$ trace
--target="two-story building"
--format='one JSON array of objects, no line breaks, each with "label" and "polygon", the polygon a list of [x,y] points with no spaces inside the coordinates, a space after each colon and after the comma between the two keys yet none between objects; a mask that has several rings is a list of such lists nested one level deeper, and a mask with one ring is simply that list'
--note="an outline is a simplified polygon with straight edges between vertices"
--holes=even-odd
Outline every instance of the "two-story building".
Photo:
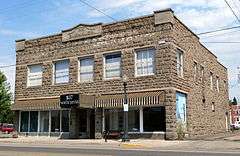
[{"label": "two-story building", "polygon": [[73,138],[102,138],[104,130],[123,130],[123,106],[124,100],[122,75],[128,77],[127,86],[127,100],[129,105],[128,122],[129,136],[134,137],[141,137],[175,139],[177,135],[177,122],[185,124],[185,130],[189,137],[204,135],[210,135],[226,131],[226,115],[228,100],[228,86],[227,69],[217,61],[217,57],[199,42],[199,38],[175,16],[171,9],[156,11],[150,15],[107,24],[81,24],[57,34],[34,39],[16,41],[16,71],[15,102],[11,109],[15,111],[15,124],[17,129],[21,134],[30,135],[38,135],[59,136]]}]

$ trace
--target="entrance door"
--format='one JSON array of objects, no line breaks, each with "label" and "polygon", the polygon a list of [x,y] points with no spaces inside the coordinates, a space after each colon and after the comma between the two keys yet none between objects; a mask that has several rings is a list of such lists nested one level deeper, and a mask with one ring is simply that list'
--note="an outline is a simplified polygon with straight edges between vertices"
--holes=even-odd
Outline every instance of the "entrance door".
[{"label": "entrance door", "polygon": [[79,138],[88,138],[87,129],[88,129],[87,127],[88,123],[87,125],[88,121],[87,123],[88,118],[87,116],[88,112],[87,114],[87,109],[80,109],[79,112]]},{"label": "entrance door", "polygon": [[96,110],[92,109],[90,111],[90,139],[95,139],[95,111]]}]

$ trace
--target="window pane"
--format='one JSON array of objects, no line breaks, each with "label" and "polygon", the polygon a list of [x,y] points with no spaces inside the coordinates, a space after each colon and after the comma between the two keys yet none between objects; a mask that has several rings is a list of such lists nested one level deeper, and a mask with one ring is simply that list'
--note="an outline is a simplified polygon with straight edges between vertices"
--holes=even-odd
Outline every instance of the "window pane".
[{"label": "window pane", "polygon": [[177,51],[176,55],[177,57],[177,72],[178,76],[182,77],[183,75],[183,55],[182,51],[178,50]]},{"label": "window pane", "polygon": [[31,111],[30,114],[30,132],[37,132],[38,128],[38,112],[36,111]]},{"label": "window pane", "polygon": [[149,75],[154,74],[154,58],[155,50],[153,49],[146,49],[148,50],[144,49],[146,50],[137,51],[137,58],[136,63],[137,69],[136,67],[137,71],[136,70],[137,74],[138,75]]},{"label": "window pane", "polygon": [[69,82],[69,60],[61,60],[63,61],[59,61],[55,63],[55,83],[65,83]]},{"label": "window pane", "polygon": [[93,65],[94,63],[92,58],[88,58],[80,60],[80,80],[81,82],[92,81],[93,79]]},{"label": "window pane", "polygon": [[163,107],[154,107],[150,108],[144,108],[143,111],[143,123],[144,131],[146,132],[161,131],[165,131],[166,127],[165,120],[165,108]]},{"label": "window pane", "polygon": [[62,132],[69,132],[69,111],[68,110],[64,110],[63,112],[62,110]]},{"label": "window pane", "polygon": [[[107,109],[109,110],[105,110],[105,130],[110,130],[123,131],[124,125],[124,114],[122,109]],[[134,109],[130,108],[128,114],[128,130],[131,132],[139,132],[140,127],[139,124],[139,109]]]},{"label": "window pane", "polygon": [[28,128],[29,118],[29,112],[21,112],[21,122],[20,131],[23,132],[28,132]]},{"label": "window pane", "polygon": [[60,111],[51,111],[51,132],[60,132]]},{"label": "window pane", "polygon": [[176,94],[176,115],[177,121],[181,121],[183,123],[187,122],[186,121],[186,94],[185,94],[178,92]]},{"label": "window pane", "polygon": [[44,112],[40,112],[40,132],[49,132],[49,112],[47,111],[42,111]]},{"label": "window pane", "polygon": [[105,58],[105,77],[108,78],[116,77],[120,77],[121,73],[121,54],[113,54],[111,55],[106,55]]},{"label": "window pane", "polygon": [[28,86],[34,86],[41,85],[42,83],[42,66],[40,65],[34,65],[27,67],[29,68],[28,79]]},{"label": "window pane", "polygon": [[140,131],[139,120],[139,109],[130,109],[128,113],[128,130],[131,132],[138,132]]}]

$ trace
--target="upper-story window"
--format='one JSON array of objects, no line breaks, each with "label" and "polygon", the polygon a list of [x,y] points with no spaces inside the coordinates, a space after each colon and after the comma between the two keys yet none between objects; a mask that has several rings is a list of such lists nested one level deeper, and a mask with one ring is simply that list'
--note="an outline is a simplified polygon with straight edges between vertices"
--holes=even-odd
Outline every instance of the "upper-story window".
[{"label": "upper-story window", "polygon": [[183,77],[183,52],[182,51],[178,49],[176,53],[177,57],[177,72],[178,76]]},{"label": "upper-story window", "polygon": [[153,75],[154,74],[155,66],[155,49],[151,48],[147,48],[149,49],[145,49],[137,50],[136,53],[135,70],[135,74],[136,76],[140,76]]},{"label": "upper-story window", "polygon": [[194,62],[194,79],[196,82],[197,76],[197,62]]},{"label": "upper-story window", "polygon": [[210,86],[213,91],[213,74],[214,73],[210,72]]},{"label": "upper-story window", "polygon": [[28,73],[27,86],[38,86],[42,85],[42,66],[40,65],[32,65],[28,66]]},{"label": "upper-story window", "polygon": [[93,81],[93,74],[94,62],[93,58],[82,58],[84,59],[80,59],[79,62],[80,67],[79,68],[79,81],[82,82],[89,82]]},{"label": "upper-story window", "polygon": [[219,93],[219,77],[216,77],[216,88]]},{"label": "upper-story window", "polygon": [[68,83],[69,81],[69,60],[61,60],[56,62],[55,61],[54,68],[55,66],[54,71],[54,83],[57,84],[64,83]]},{"label": "upper-story window", "polygon": [[104,56],[104,78],[108,79],[115,78],[120,78],[121,76],[121,53],[114,53],[112,54],[108,54]]}]

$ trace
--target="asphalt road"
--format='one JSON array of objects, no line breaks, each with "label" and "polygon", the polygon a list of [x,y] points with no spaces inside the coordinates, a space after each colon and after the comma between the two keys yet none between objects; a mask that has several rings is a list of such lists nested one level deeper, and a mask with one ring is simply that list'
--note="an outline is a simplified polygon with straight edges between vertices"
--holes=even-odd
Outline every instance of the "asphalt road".
[{"label": "asphalt road", "polygon": [[239,156],[240,154],[240,153],[234,153],[228,152],[230,153],[220,152],[221,153],[215,152],[193,152],[173,151],[159,151],[141,150],[119,149],[92,149],[80,148],[67,148],[45,147],[38,147],[30,146],[26,147],[10,146],[1,146],[0,144],[0,156],[77,156],[75,155],[82,156]]}]

